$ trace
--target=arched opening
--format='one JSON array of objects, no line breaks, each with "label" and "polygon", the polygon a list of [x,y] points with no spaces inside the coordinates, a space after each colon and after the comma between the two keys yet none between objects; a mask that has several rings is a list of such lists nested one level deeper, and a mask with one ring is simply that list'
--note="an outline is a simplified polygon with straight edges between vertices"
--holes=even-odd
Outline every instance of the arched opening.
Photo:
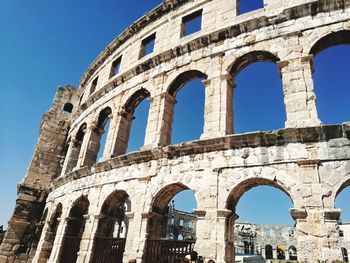
[{"label": "arched opening", "polygon": [[124,154],[128,152],[139,150],[144,144],[145,133],[148,119],[148,115],[150,108],[148,98],[150,97],[150,93],[145,88],[141,88],[132,95],[127,101],[124,106],[124,111],[119,113],[118,129],[116,142],[113,155],[117,156]]},{"label": "arched opening", "polygon": [[278,245],[276,249],[277,249],[277,259],[280,260],[285,260],[285,246],[283,245]]},{"label": "arched opening", "polygon": [[297,246],[297,237],[288,235],[289,231],[295,230],[295,223],[290,214],[289,210],[293,205],[288,193],[282,185],[275,181],[259,178],[254,178],[242,182],[233,189],[227,201],[227,208],[233,212],[226,218],[226,258],[228,262],[232,262],[236,259],[243,260],[247,257],[254,258],[257,260],[277,259],[278,252],[276,246],[283,245],[290,245]]},{"label": "arched opening", "polygon": [[285,127],[286,113],[284,104],[283,87],[277,65],[278,58],[271,53],[264,51],[254,51],[240,57],[232,64],[228,70],[234,81],[235,85],[233,97],[234,133],[240,133],[256,131],[276,130]]},{"label": "arched opening", "polygon": [[79,250],[80,248],[80,244],[85,227],[86,220],[86,216],[88,213],[89,205],[90,205],[89,201],[86,196],[82,196],[75,201],[70,211],[67,221],[66,231],[62,242],[63,246],[62,247],[62,252],[60,260],[61,263],[75,263],[77,259]]},{"label": "arched opening", "polygon": [[34,256],[36,250],[42,234],[42,231],[46,221],[48,213],[48,209],[45,209],[45,210],[42,215],[39,221],[36,225],[36,227],[33,238],[31,242],[29,250],[30,250],[31,254],[31,256]]},{"label": "arched opening", "polygon": [[[193,192],[184,185],[180,183],[176,183],[167,186],[158,192],[154,199],[153,198],[152,207],[149,216],[147,228],[147,238],[144,255],[144,262],[149,263],[154,262],[154,258],[158,258],[160,262],[166,262],[173,263],[178,262],[193,251],[196,238],[196,224],[197,218],[193,211],[196,207],[196,200]],[[189,227],[189,222],[192,222],[192,227]]]},{"label": "arched opening", "polygon": [[73,104],[71,103],[65,103],[63,109],[63,111],[68,113],[72,113],[73,108]]},{"label": "arched opening", "polygon": [[65,173],[72,171],[77,165],[81,149],[82,144],[84,139],[87,127],[86,123],[83,123],[80,127],[75,137],[73,142],[71,142],[70,150],[68,150],[68,153],[66,159],[66,163],[63,168]]},{"label": "arched opening", "polygon": [[268,244],[268,245],[265,246],[265,258],[266,260],[271,259],[273,259],[273,250],[272,246]]},{"label": "arched opening", "polygon": [[289,255],[289,259],[292,260],[297,261],[297,250],[295,246],[290,246],[288,250]]},{"label": "arched opening", "polygon": [[348,83],[348,69],[350,66],[350,31],[346,30],[343,30],[338,32],[332,33],[324,37],[317,41],[310,51],[310,55],[314,55],[314,71],[313,75],[316,98],[316,103],[319,119],[325,124],[336,124],[350,121],[350,111],[347,98],[350,96],[350,89]]},{"label": "arched opening", "polygon": [[[89,139],[88,149],[87,149],[85,158],[84,165],[92,165],[97,162],[96,161],[98,156],[102,156],[104,150],[106,138],[106,135],[108,130],[111,117],[112,113],[112,111],[110,107],[106,107],[106,108],[102,110],[99,114],[95,128],[93,130]],[[102,138],[104,134],[105,135],[104,140],[101,145]]]},{"label": "arched opening", "polygon": [[237,15],[239,15],[253,11],[259,9],[264,8],[264,1],[262,0],[237,0]]},{"label": "arched opening", "polygon": [[93,262],[111,262],[122,263],[122,260],[125,247],[125,243],[127,235],[129,220],[127,216],[127,212],[130,212],[131,207],[130,206],[131,203],[128,194],[124,191],[117,190],[110,194],[103,204],[101,211],[101,217],[98,224],[98,227],[94,241],[93,254]]},{"label": "arched opening", "polygon": [[51,217],[47,222],[48,226],[43,236],[43,241],[44,243],[41,249],[39,256],[39,262],[43,262],[47,261],[50,257],[53,247],[57,232],[59,224],[59,220],[61,219],[62,211],[62,205],[60,202],[57,206],[55,211]]},{"label": "arched opening", "polygon": [[343,261],[348,262],[346,259],[348,260],[348,256],[346,252],[350,249],[350,208],[348,204],[349,204],[350,194],[350,180],[346,180],[348,181],[344,182],[336,194],[335,205],[335,207],[340,209],[341,213],[340,212],[340,217],[338,221],[337,235],[339,239],[339,247],[343,248],[346,250],[341,250],[343,258]]},{"label": "arched opening", "polygon": [[174,121],[170,130],[171,138],[169,141],[173,144],[199,139],[203,132],[204,122],[204,112],[205,92],[205,88],[202,82],[204,80],[208,77],[203,73],[197,70],[192,70],[179,74],[171,84],[168,89],[168,93],[176,100],[176,104],[169,112],[169,119]]},{"label": "arched opening", "polygon": [[342,253],[342,257],[344,262],[349,262],[348,253],[347,249],[343,247],[341,249]]}]

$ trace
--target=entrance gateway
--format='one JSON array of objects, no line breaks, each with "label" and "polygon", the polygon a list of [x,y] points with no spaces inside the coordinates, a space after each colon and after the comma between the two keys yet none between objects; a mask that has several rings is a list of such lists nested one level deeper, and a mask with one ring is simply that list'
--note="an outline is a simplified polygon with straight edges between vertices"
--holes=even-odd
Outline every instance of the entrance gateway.
[{"label": "entrance gateway", "polygon": [[[347,260],[348,247],[342,244],[341,228],[347,227],[338,223],[341,212],[334,204],[336,196],[350,184],[350,128],[348,123],[326,126],[318,119],[313,81],[314,57],[327,48],[337,45],[350,43],[350,0],[335,1],[321,0],[310,1],[264,0],[264,8],[242,15],[238,12],[239,0],[167,0],[130,26],[97,57],[82,78],[79,88],[65,86],[58,89],[51,108],[44,116],[34,154],[26,176],[19,186],[16,206],[0,248],[0,263],[25,262],[98,262],[106,256],[108,260],[127,262],[134,259],[138,262],[149,262],[151,257],[160,257],[165,250],[170,262],[194,249],[207,261],[211,259],[218,263],[233,263],[235,259],[235,227],[237,223],[236,206],[241,196],[255,186],[265,185],[281,189],[293,202],[290,212],[295,221],[297,260],[304,262]],[[287,119],[284,128],[277,131],[234,134],[232,98],[235,92],[235,78],[240,71],[251,64],[260,61],[268,61],[277,65],[283,86],[283,97]],[[177,93],[187,82],[201,78],[205,91],[204,131],[199,140],[171,146],[172,122]],[[164,231],[168,204],[176,194],[187,189],[193,190],[197,203],[195,244],[191,241],[167,241]],[[150,107],[144,145],[138,152],[126,153],[135,110],[145,98],[149,98]],[[201,27],[191,34],[184,28],[193,18],[201,20]],[[288,255],[286,244],[281,244],[279,256]],[[265,254],[271,256],[271,247],[265,247]],[[104,133],[107,137],[105,145],[100,144]],[[103,152],[101,159],[96,159],[100,148]],[[272,255],[277,249],[277,245],[272,245]],[[247,242],[247,252],[253,245]]]}]

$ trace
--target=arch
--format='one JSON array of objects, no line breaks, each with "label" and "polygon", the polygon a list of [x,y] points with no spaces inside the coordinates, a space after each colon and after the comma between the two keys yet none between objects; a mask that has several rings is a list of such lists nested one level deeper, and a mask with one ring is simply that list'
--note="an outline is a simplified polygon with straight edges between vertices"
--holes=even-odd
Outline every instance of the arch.
[{"label": "arch", "polygon": [[241,182],[232,189],[228,197],[226,205],[227,209],[233,211],[234,213],[238,202],[245,192],[246,192],[255,187],[262,186],[270,186],[278,189],[285,193],[290,199],[293,204],[294,204],[293,198],[292,198],[290,193],[288,191],[286,186],[282,184],[282,182],[276,180],[272,180],[264,178],[251,178]]},{"label": "arch", "polygon": [[64,104],[63,111],[68,113],[72,113],[73,109],[73,104],[68,102]]},{"label": "arch", "polygon": [[269,244],[268,243],[265,247],[265,257],[266,261],[268,259],[273,259],[273,249],[271,245]]},{"label": "arch", "polygon": [[[120,206],[127,202],[127,200],[129,197],[129,195],[123,190],[115,190],[110,194],[108,196],[103,203],[100,213],[103,215],[107,215],[111,216],[115,215],[115,214]],[[131,207],[127,208],[130,209],[130,208]]]},{"label": "arch", "polygon": [[[148,214],[148,219],[146,232],[147,234],[147,238],[144,249],[144,255],[146,262],[152,262],[152,259],[158,255],[156,251],[158,249],[162,249],[162,241],[174,248],[174,250],[170,251],[166,254],[162,255],[159,261],[163,262],[167,256],[171,255],[179,258],[184,256],[181,248],[184,244],[178,241],[180,233],[183,239],[186,235],[186,232],[179,225],[179,217],[182,217],[174,207],[174,203],[169,201],[178,193],[190,188],[179,182],[166,185],[157,192],[152,200],[150,211]],[[187,246],[186,251],[189,253],[193,251],[193,246],[196,240],[189,240]]]},{"label": "arch", "polygon": [[75,135],[73,142],[70,145],[67,152],[66,157],[65,163],[62,171],[62,175],[68,172],[71,172],[77,165],[81,149],[82,144],[84,139],[87,127],[87,123],[82,123]]},{"label": "arch", "polygon": [[345,262],[349,262],[348,254],[348,250],[344,247],[341,248],[341,249],[343,261]]},{"label": "arch", "polygon": [[228,67],[227,71],[234,79],[238,74],[238,73],[251,64],[257,62],[269,62],[276,63],[280,60],[277,56],[272,53],[268,51],[259,50],[257,51],[253,51],[245,54],[238,58]]},{"label": "arch", "polygon": [[320,39],[319,39],[314,43],[309,52],[309,54],[315,56],[317,55],[324,50],[330,47],[343,44],[350,44],[350,31],[348,30],[340,30],[342,31],[333,32],[324,36]]},{"label": "arch", "polygon": [[85,227],[86,220],[86,216],[88,213],[90,203],[87,196],[82,195],[74,202],[70,210],[69,215],[67,219],[67,225],[65,234],[63,238],[62,244],[63,244],[61,257],[60,260],[61,263],[70,262],[76,262],[77,256],[80,246],[80,244]]},{"label": "arch", "polygon": [[162,213],[166,212],[164,210],[173,197],[178,193],[184,190],[190,189],[190,188],[181,183],[174,183],[168,185],[164,187],[160,190],[158,192],[153,199],[151,206],[151,210],[150,212]]},{"label": "arch", "polygon": [[150,97],[150,93],[147,89],[143,88],[141,88],[131,95],[129,99],[126,102],[124,106],[125,111],[130,114],[133,115],[135,110],[140,103],[146,98]]},{"label": "arch", "polygon": [[333,191],[334,195],[331,201],[333,201],[330,203],[335,204],[336,199],[339,194],[346,188],[350,186],[350,177],[348,176],[347,176],[344,178],[343,176],[343,180],[340,182],[334,187],[332,193]]},{"label": "arch", "polygon": [[39,261],[43,261],[44,262],[48,260],[50,258],[53,247],[53,245],[55,241],[58,228],[59,224],[59,219],[61,218],[62,212],[62,204],[58,203],[55,210],[54,211],[49,217],[46,223],[48,227],[47,227],[46,231],[41,239],[41,240],[45,240],[46,244],[44,244],[46,245],[41,247],[41,251],[39,253]]},{"label": "arch", "polygon": [[124,253],[125,245],[125,240],[127,233],[129,222],[126,213],[128,208],[126,204],[129,196],[125,191],[121,190],[115,190],[110,194],[109,194],[103,203],[100,212],[100,218],[98,224],[97,231],[95,235],[93,249],[92,257],[94,262],[98,261],[98,259],[102,257],[107,258],[112,258],[114,262],[119,262],[115,257]]},{"label": "arch", "polygon": [[80,127],[77,133],[76,134],[74,144],[76,147],[81,146],[82,143],[86,132],[87,126],[86,122],[85,124],[84,122]]},{"label": "arch", "polygon": [[198,70],[189,70],[180,74],[173,80],[169,86],[167,91],[172,97],[176,97],[177,92],[185,85],[190,81],[196,79],[206,79],[208,78],[207,75],[202,72]]},{"label": "arch", "polygon": [[291,260],[297,260],[297,248],[295,246],[291,246],[288,248],[289,258]]},{"label": "arch", "polygon": [[100,111],[97,121],[97,125],[95,126],[98,128],[103,129],[108,120],[112,114],[112,109],[109,107],[108,107],[104,108],[104,109]]}]

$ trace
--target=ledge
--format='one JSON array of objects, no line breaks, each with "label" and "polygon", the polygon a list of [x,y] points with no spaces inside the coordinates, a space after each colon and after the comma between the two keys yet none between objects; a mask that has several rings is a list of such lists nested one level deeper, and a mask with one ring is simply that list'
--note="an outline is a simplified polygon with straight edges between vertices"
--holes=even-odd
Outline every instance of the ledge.
[{"label": "ledge", "polygon": [[[350,130],[350,123],[346,123],[339,125],[320,126],[303,128],[290,128],[273,131],[248,133],[236,135],[230,135],[223,137],[211,139],[188,142],[180,144],[154,148],[149,150],[134,152],[124,155],[115,157],[106,161],[96,164],[91,167],[84,167],[78,170],[69,173],[62,177],[57,178],[52,184],[52,188],[55,189],[69,182],[89,176],[95,173],[99,173],[126,166],[148,162],[152,160],[167,159],[175,159],[184,156],[233,149],[238,149],[246,147],[256,148],[261,147],[282,146],[291,143],[311,143],[326,142],[332,139],[342,138],[346,138],[350,140],[350,135],[348,131]],[[317,160],[318,164],[323,160]],[[297,163],[302,160],[298,160]]]}]

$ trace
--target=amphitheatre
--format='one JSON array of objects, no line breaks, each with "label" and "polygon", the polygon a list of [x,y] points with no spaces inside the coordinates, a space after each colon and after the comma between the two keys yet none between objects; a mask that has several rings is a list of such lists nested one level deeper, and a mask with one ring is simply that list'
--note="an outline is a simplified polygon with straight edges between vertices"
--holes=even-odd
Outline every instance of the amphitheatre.
[{"label": "amphitheatre", "polygon": [[[195,249],[205,262],[235,263],[235,244],[236,206],[243,194],[255,186],[269,186],[282,190],[293,203],[290,213],[295,221],[295,236],[299,262],[345,261],[344,252],[341,248],[338,221],[342,210],[335,208],[335,200],[339,193],[350,184],[350,124],[323,125],[318,116],[313,80],[314,58],[322,51],[335,45],[350,44],[350,0],[264,0],[264,7],[245,14],[239,12],[239,0],[167,0],[133,23],[100,53],[82,77],[79,87],[65,86],[58,89],[51,107],[44,115],[37,144],[26,176],[18,187],[18,198],[0,249],[0,263],[13,263],[128,262],[133,259],[147,263],[180,262],[178,256]],[[261,60],[277,64],[283,85],[283,95],[286,114],[285,128],[279,130],[234,134],[232,100],[235,90],[235,78],[243,68]],[[199,140],[173,145],[171,140],[174,109],[178,92],[186,83],[200,78],[205,88],[204,131]],[[168,204],[177,193],[188,189],[193,190],[197,203],[194,213],[196,220],[196,242],[164,240],[164,227],[167,223]],[[150,104],[143,148],[134,152],[126,153],[134,111],[146,97]],[[194,19],[201,20],[201,26],[197,31],[187,35],[187,25]],[[102,157],[97,159],[103,133],[107,136]],[[127,220],[127,233],[121,238],[121,227]],[[108,121],[110,129],[104,130]],[[166,254],[167,258],[161,259],[161,254]]]}]

